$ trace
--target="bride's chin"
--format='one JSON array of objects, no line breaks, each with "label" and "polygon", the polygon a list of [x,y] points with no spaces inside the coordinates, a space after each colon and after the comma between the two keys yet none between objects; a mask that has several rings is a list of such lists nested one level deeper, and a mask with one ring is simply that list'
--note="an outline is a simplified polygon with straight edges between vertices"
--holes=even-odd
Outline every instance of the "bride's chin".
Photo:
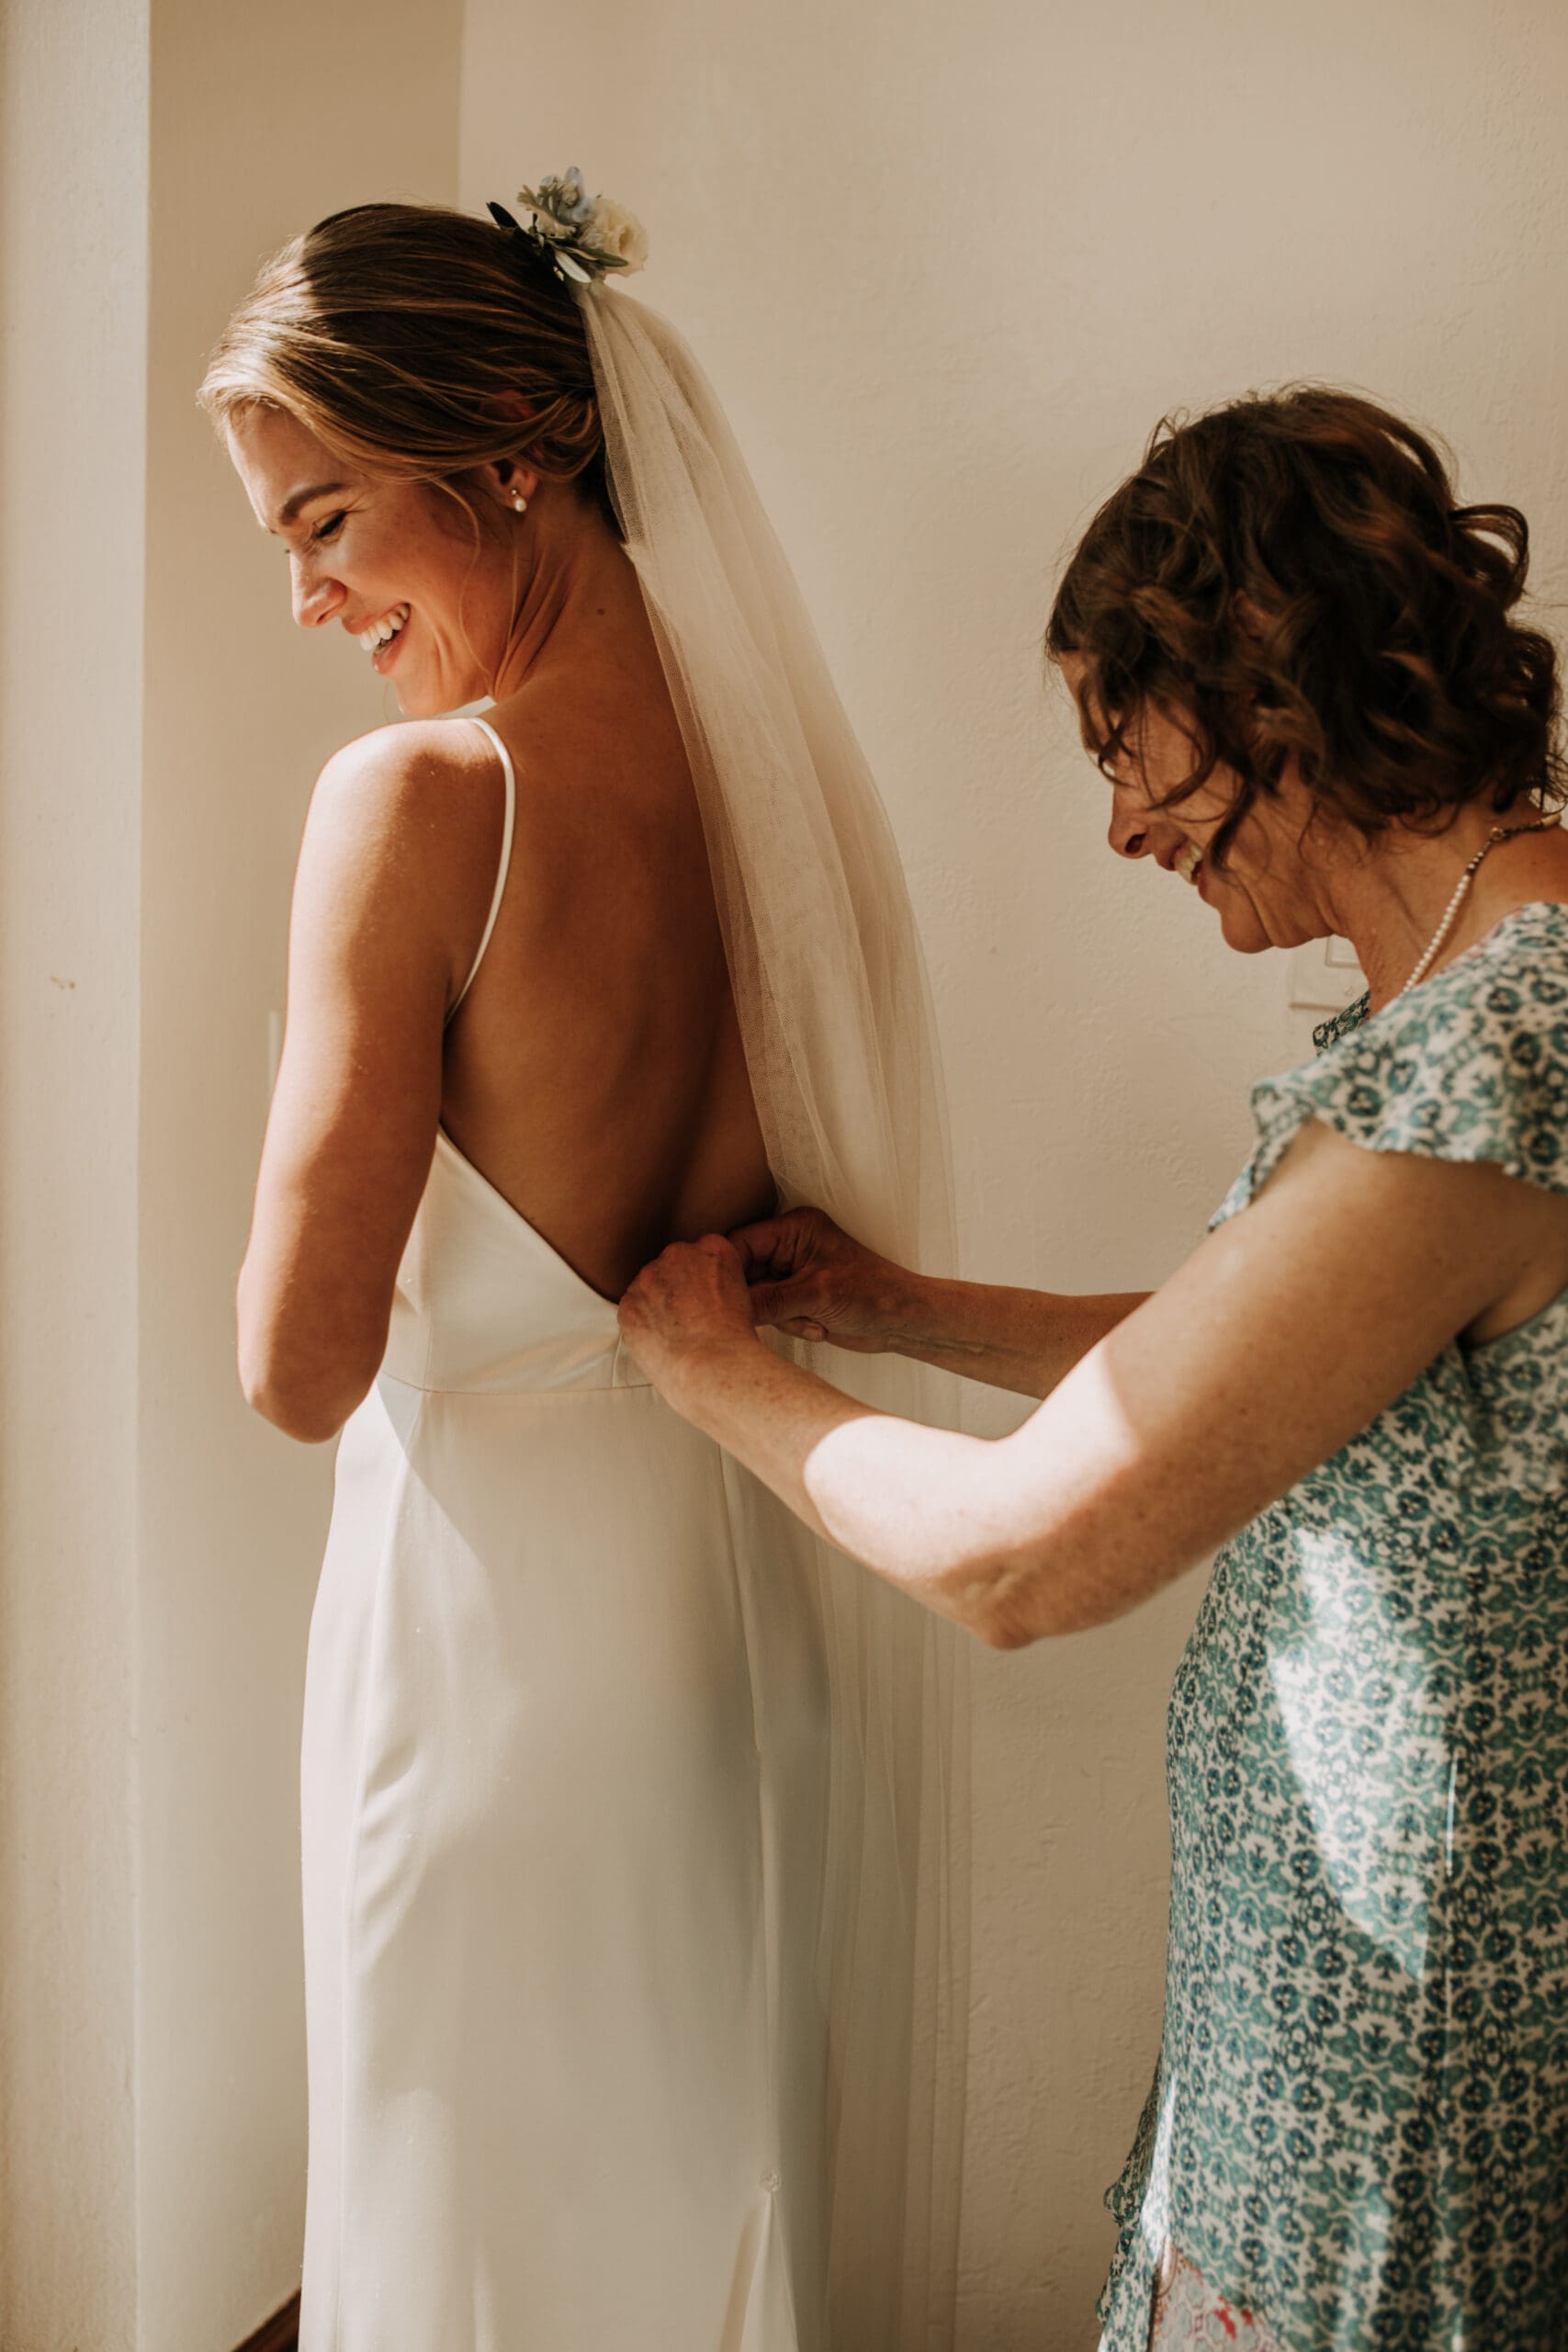
[{"label": "bride's chin", "polygon": [[[439,682],[437,690],[433,691],[427,683],[412,678],[392,681],[400,714],[404,719],[434,719],[455,715],[486,695],[487,688],[480,683],[476,682],[455,693],[450,681]],[[439,684],[445,684],[446,692],[439,691]]]}]

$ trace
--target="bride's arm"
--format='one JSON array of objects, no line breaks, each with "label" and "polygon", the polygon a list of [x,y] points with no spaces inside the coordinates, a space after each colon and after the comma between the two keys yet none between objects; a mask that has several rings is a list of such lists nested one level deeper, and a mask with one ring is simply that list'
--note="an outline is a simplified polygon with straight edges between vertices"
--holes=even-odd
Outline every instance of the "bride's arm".
[{"label": "bride's arm", "polygon": [[801,1209],[742,1228],[730,1237],[747,1275],[754,1318],[807,1340],[826,1340],[857,1352],[897,1352],[1014,1393],[1043,1399],[1106,1334],[1142,1304],[1146,1293],[1072,1295],[927,1277],[881,1257],[847,1236],[819,1209]]},{"label": "bride's arm", "polygon": [[249,1404],[288,1435],[307,1443],[330,1440],[369,1389],[385,1350],[397,1271],[429,1169],[440,1114],[443,1023],[477,930],[501,828],[492,777],[453,759],[446,733],[414,723],[381,729],[334,754],[317,783],[301,847],[291,912],[287,1035],[265,1133],[251,1231],[237,1293],[239,1374]]},{"label": "bride's arm", "polygon": [[1321,1125],[1303,1130],[1257,1201],[1211,1235],[1167,1283],[1110,1332],[1011,1436],[987,1442],[874,1413],[758,1342],[737,1253],[721,1238],[671,1250],[637,1279],[621,1307],[631,1351],[676,1408],[737,1456],[821,1534],[924,1604],[1001,1648],[1111,1620],[1205,1557],[1389,1406],[1445,1346],[1562,1245],[1566,1204],[1490,1167],[1362,1149]]}]

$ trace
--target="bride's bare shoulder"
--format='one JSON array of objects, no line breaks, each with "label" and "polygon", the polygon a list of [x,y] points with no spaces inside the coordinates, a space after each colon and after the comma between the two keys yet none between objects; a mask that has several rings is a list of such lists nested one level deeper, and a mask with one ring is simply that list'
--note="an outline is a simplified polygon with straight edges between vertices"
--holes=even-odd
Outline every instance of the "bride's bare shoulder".
[{"label": "bride's bare shoulder", "polygon": [[355,842],[365,850],[408,842],[439,853],[446,844],[460,864],[467,849],[482,851],[499,839],[503,812],[501,775],[494,750],[479,729],[446,721],[412,720],[380,727],[344,745],[328,759],[313,786],[306,838],[329,833],[337,840]]},{"label": "bride's bare shoulder", "polygon": [[340,922],[353,907],[367,920],[417,922],[466,937],[472,909],[490,895],[502,837],[504,801],[496,753],[479,729],[446,721],[411,721],[381,727],[343,746],[324,764],[313,790],[296,879],[296,913]]},{"label": "bride's bare shoulder", "polygon": [[479,728],[443,719],[401,721],[378,727],[342,746],[324,763],[311,799],[353,810],[415,813],[423,802],[444,805],[439,797],[454,788],[498,773],[495,752]]}]

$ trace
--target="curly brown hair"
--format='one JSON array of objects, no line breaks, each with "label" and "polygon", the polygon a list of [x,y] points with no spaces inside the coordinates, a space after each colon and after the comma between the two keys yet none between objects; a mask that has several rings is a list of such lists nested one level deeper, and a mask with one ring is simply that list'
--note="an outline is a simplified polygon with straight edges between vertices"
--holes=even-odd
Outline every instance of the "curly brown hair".
[{"label": "curly brown hair", "polygon": [[1184,800],[1223,765],[1241,781],[1208,848],[1217,864],[1258,797],[1274,792],[1292,755],[1316,802],[1370,835],[1399,820],[1440,830],[1462,804],[1562,806],[1568,786],[1558,740],[1559,666],[1551,640],[1509,617],[1525,587],[1529,537],[1524,515],[1509,504],[1459,504],[1448,465],[1420,431],[1366,398],[1311,384],[1238,400],[1190,421],[1167,417],[1155,428],[1141,465],[1100,508],[1067,562],[1045,636],[1049,658],[1083,654],[1103,736],[1096,755],[1109,775],[1144,704],[1157,704],[1190,732],[1195,764],[1159,805]]}]

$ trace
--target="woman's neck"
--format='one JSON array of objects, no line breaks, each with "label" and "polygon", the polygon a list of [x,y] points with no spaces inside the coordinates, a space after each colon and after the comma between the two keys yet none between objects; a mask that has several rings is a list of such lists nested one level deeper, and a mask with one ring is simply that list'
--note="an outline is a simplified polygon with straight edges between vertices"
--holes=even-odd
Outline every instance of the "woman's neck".
[{"label": "woman's neck", "polygon": [[[1392,827],[1334,875],[1327,893],[1335,932],[1350,940],[1368,981],[1372,1008],[1377,1011],[1404,989],[1439,927],[1468,863],[1484,847],[1494,828],[1512,828],[1539,822],[1537,812],[1524,804],[1503,815],[1480,806],[1463,808],[1449,831],[1430,836],[1403,826]],[[1476,869],[1427,978],[1476,944],[1505,913],[1534,899],[1568,899],[1568,838],[1553,831],[1519,833],[1489,848]]]},{"label": "woman's neck", "polygon": [[600,667],[630,626],[640,631],[647,625],[637,574],[607,524],[574,494],[551,486],[536,498],[529,519],[534,534],[528,577],[490,692],[499,704],[562,664],[581,676],[589,666]]}]

